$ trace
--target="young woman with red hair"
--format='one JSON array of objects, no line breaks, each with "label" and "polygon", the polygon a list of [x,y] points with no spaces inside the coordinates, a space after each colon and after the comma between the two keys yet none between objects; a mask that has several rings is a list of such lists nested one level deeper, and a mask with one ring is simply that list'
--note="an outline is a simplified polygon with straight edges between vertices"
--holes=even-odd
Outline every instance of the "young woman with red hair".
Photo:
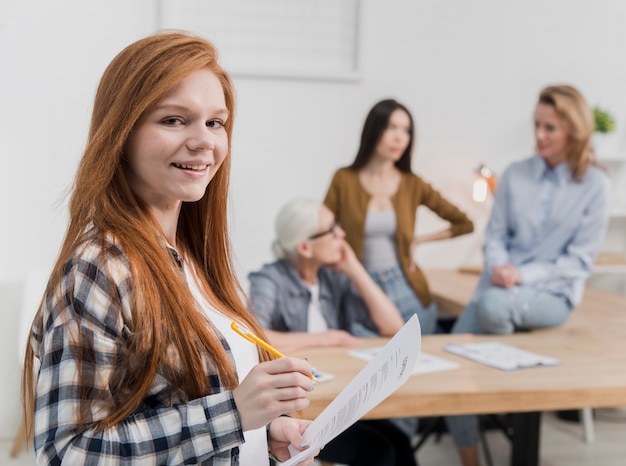
[{"label": "young woman with red hair", "polygon": [[288,444],[301,451],[308,446],[301,435],[308,422],[281,415],[307,407],[313,369],[306,361],[292,358],[275,359],[229,329],[234,320],[260,335],[264,334],[241,301],[241,290],[233,270],[227,226],[227,204],[235,98],[231,79],[218,63],[216,50],[205,40],[181,32],[155,34],[129,45],[108,65],[97,91],[87,145],[76,176],[69,208],[69,225],[41,305],[34,320],[25,362],[24,393],[27,426],[33,433],[38,464],[143,464],[267,465],[271,454],[282,460],[289,458]]}]

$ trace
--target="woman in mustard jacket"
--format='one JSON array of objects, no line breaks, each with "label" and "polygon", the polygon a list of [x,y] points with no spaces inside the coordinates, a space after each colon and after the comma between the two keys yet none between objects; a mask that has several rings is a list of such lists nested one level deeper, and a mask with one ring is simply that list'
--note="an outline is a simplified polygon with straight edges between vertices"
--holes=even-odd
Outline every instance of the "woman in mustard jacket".
[{"label": "woman in mustard jacket", "polygon": [[[395,303],[406,322],[413,314],[417,314],[424,334],[434,333],[437,311],[424,276],[415,262],[415,248],[421,243],[449,238],[473,232],[473,225],[467,215],[447,200],[429,184],[411,171],[411,162],[415,128],[411,114],[405,106],[394,100],[389,99],[377,103],[369,112],[362,131],[360,147],[354,161],[350,166],[340,169],[334,174],[324,202],[333,213],[346,234],[346,239],[373,278]],[[447,228],[433,234],[418,236],[414,234],[417,207],[424,205],[451,225]],[[353,334],[368,333],[363,329],[353,329]]]}]

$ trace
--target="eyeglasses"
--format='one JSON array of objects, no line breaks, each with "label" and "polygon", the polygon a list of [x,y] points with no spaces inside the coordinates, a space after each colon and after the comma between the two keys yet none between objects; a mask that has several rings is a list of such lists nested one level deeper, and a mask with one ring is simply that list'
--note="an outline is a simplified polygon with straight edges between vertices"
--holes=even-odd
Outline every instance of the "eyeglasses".
[{"label": "eyeglasses", "polygon": [[331,227],[327,230],[313,234],[306,239],[310,240],[314,240],[329,234],[333,234],[336,238],[336,229],[340,227],[339,223],[336,220]]}]

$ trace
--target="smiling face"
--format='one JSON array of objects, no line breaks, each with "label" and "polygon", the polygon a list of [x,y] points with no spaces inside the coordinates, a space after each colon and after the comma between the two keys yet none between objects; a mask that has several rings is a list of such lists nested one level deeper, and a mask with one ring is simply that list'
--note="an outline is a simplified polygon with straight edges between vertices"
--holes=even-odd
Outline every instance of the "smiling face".
[{"label": "smiling face", "polygon": [[153,109],[147,112],[138,120],[125,147],[128,182],[135,194],[145,202],[153,212],[178,214],[182,202],[194,202],[202,198],[209,183],[223,162],[228,152],[228,138],[224,124],[229,115],[222,86],[215,74],[207,70],[199,70],[192,73],[187,77]]},{"label": "smiling face", "polygon": [[535,126],[536,152],[547,162],[548,166],[553,167],[567,159],[567,149],[569,137],[569,133],[565,123],[558,115],[554,107],[548,104],[541,103],[537,104],[534,116]]},{"label": "smiling face", "polygon": [[388,124],[383,132],[375,150],[375,157],[395,162],[400,159],[410,143],[411,133],[411,121],[409,116],[403,109],[396,109],[390,115]]}]

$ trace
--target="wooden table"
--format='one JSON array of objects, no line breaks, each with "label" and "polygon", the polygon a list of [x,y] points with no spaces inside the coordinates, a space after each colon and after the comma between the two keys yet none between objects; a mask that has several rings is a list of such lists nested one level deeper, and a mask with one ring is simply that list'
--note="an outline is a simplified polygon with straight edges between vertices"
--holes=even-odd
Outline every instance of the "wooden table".
[{"label": "wooden table", "polygon": [[474,270],[467,272],[445,269],[432,269],[424,271],[430,290],[437,304],[439,311],[454,317],[458,316],[469,302],[478,281],[479,275],[479,270]]},{"label": "wooden table", "polygon": [[[432,416],[462,414],[511,413],[517,426],[513,444],[512,465],[537,465],[539,460],[539,428],[541,411],[595,407],[608,407],[626,405],[626,297],[587,287],[583,301],[565,324],[557,328],[503,336],[469,335],[431,335],[423,338],[422,348],[424,352],[450,359],[460,363],[460,369],[413,376],[391,396],[368,414],[366,418],[383,418],[407,416]],[[559,359],[561,364],[557,366],[506,372],[481,365],[443,351],[446,342],[468,343],[488,340],[502,342]],[[344,348],[319,348],[300,351],[318,370],[335,374],[337,379],[318,385],[311,396],[311,405],[305,412],[305,416],[312,418],[318,415],[366,363],[349,356]],[[478,275],[439,270],[426,273],[438,302],[448,302],[460,309],[469,300]],[[381,339],[364,340],[364,346],[382,346],[386,340]]]}]

